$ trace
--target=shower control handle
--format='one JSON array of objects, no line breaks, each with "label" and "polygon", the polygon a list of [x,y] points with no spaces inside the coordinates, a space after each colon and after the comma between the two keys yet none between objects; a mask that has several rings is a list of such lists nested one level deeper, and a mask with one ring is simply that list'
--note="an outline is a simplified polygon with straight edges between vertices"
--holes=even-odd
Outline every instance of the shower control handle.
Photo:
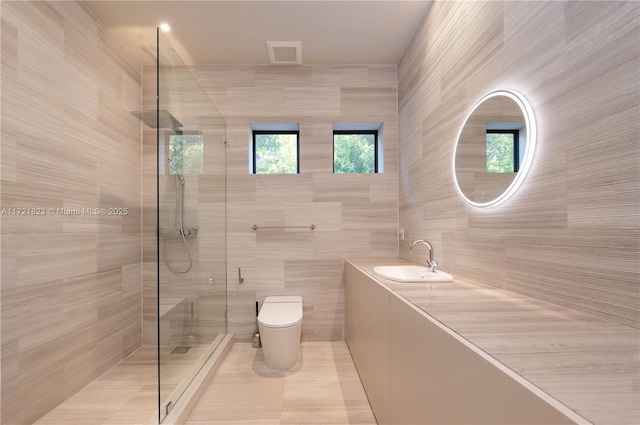
[{"label": "shower control handle", "polygon": [[[160,234],[164,237],[175,237],[182,238],[182,233],[181,229],[170,230],[161,229]],[[184,234],[185,238],[197,238],[198,227],[189,227],[184,229]]]},{"label": "shower control handle", "polygon": [[183,233],[186,238],[196,238],[197,236],[198,228],[196,227],[189,227],[182,229],[178,229],[176,230],[177,236],[182,236]]}]

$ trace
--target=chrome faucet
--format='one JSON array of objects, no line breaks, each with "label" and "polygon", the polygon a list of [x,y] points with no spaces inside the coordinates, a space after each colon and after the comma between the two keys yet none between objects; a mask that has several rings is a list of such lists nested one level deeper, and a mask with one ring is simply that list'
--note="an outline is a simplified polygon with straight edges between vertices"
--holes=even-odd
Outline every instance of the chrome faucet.
[{"label": "chrome faucet", "polygon": [[427,241],[423,239],[418,239],[413,242],[410,247],[409,250],[410,251],[418,244],[425,244],[429,249],[429,259],[427,259],[427,267],[428,265],[430,271],[435,273],[438,265],[436,261],[433,258],[433,254],[434,250],[432,244]]}]

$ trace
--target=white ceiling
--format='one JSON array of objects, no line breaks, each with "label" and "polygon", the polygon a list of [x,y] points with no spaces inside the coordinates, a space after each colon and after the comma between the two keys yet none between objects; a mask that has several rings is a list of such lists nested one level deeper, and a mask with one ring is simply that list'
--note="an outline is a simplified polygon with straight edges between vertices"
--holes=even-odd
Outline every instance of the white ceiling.
[{"label": "white ceiling", "polygon": [[172,27],[167,37],[186,64],[269,64],[266,41],[302,41],[302,64],[397,64],[413,36],[429,10],[432,0],[307,0],[283,1],[268,0],[250,1],[240,0],[230,1],[214,0],[182,1],[150,0],[142,1],[114,0],[104,1],[84,0],[86,5],[132,55],[142,64],[155,63],[156,26],[165,21]]}]

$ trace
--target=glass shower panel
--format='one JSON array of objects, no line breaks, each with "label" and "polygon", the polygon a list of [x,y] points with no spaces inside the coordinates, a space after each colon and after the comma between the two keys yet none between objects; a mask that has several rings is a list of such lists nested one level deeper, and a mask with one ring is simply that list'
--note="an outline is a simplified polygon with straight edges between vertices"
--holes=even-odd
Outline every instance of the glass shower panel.
[{"label": "glass shower panel", "polygon": [[158,30],[157,71],[157,121],[158,255],[158,331],[160,411],[160,421],[165,417],[226,333],[226,186],[225,150],[226,124],[187,66],[183,62],[162,33]]}]

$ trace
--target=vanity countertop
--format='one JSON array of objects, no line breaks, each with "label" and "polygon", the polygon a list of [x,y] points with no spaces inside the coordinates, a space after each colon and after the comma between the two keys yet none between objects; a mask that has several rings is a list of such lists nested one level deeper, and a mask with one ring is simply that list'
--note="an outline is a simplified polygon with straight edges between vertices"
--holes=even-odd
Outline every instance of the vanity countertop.
[{"label": "vanity countertop", "polygon": [[379,277],[373,273],[373,267],[383,265],[416,264],[400,259],[351,259],[347,261],[495,359],[572,410],[597,425],[635,425],[640,423],[640,330],[613,323],[529,297],[488,285],[455,276],[453,284],[429,287],[420,283],[401,283]]}]

